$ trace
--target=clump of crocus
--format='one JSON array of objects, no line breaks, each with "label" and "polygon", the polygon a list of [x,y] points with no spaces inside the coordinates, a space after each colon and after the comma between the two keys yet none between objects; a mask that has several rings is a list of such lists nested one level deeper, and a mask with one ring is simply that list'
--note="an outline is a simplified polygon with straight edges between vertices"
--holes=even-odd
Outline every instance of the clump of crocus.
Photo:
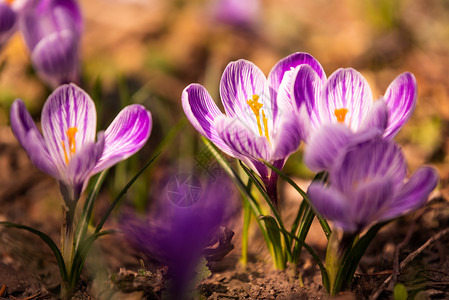
[{"label": "clump of crocus", "polygon": [[336,139],[345,140],[349,143],[349,147],[334,150],[334,160],[328,170],[329,180],[328,184],[314,182],[309,186],[308,193],[311,203],[318,213],[334,223],[335,227],[343,230],[343,237],[340,243],[336,242],[337,234],[335,229],[329,242],[326,258],[326,268],[328,273],[330,286],[328,288],[332,295],[341,290],[345,284],[350,284],[356,267],[369,242],[376,234],[367,234],[356,243],[354,241],[358,235],[371,226],[371,230],[377,232],[384,222],[400,216],[420,207],[425,203],[430,192],[437,186],[438,176],[435,170],[429,167],[423,167],[419,169],[406,181],[407,166],[401,150],[393,141],[386,139],[377,131],[370,136],[352,135],[352,140],[335,129],[340,124],[334,124],[334,130],[329,125],[327,131],[319,131],[311,138],[322,143],[315,142],[305,150],[316,153],[305,160],[306,164],[314,166],[320,164],[319,160],[329,159],[327,153],[321,149],[327,147],[328,143]]},{"label": "clump of crocus", "polygon": [[3,46],[9,39],[17,30],[18,26],[18,21],[20,17],[22,11],[26,4],[28,0],[0,0],[0,50]]},{"label": "clump of crocus", "polygon": [[[76,205],[91,176],[127,158],[138,151],[146,142],[149,138],[152,126],[152,120],[150,112],[141,105],[130,105],[124,108],[104,132],[99,132],[96,140],[96,111],[94,103],[88,94],[74,84],[68,84],[59,87],[49,96],[43,107],[41,119],[42,135],[27,110],[23,101],[18,99],[13,102],[10,112],[11,126],[13,132],[33,163],[42,171],[54,177],[58,180],[64,201],[64,220],[62,234],[61,248],[62,256],[56,246],[49,244],[57,257],[63,281],[61,294],[68,298],[79,277],[84,260],[81,258],[84,239],[92,208],[83,211],[82,222],[78,223],[77,234],[75,238],[74,221]],[[94,239],[101,235],[102,222],[95,233]],[[94,199],[90,197],[86,202],[93,206]],[[45,241],[49,243],[49,237]],[[63,260],[62,264],[58,258]]]},{"label": "clump of crocus", "polygon": [[[177,194],[180,198],[190,197],[191,193],[195,193],[195,197],[200,197],[188,206],[178,206],[176,202],[171,201],[166,197],[161,197],[160,208],[149,215],[147,221],[140,221],[133,216],[127,216],[123,219],[121,227],[125,237],[131,246],[148,258],[151,258],[168,267],[167,275],[170,282],[166,287],[169,299],[188,299],[190,293],[194,286],[201,257],[212,258],[221,258],[232,249],[231,240],[233,233],[228,229],[221,227],[225,221],[230,201],[233,196],[232,189],[225,178],[220,178],[206,183],[203,188],[196,186],[184,186],[181,182],[176,191],[168,191]],[[218,238],[218,247],[209,248],[211,241],[215,242]],[[191,188],[200,189],[201,193],[193,192]]]},{"label": "clump of crocus", "polygon": [[261,70],[251,62],[242,59],[228,64],[222,76],[220,86],[220,94],[226,114],[222,113],[210,95],[202,85],[192,84],[185,88],[182,94],[182,103],[185,114],[194,127],[204,136],[210,140],[225,153],[242,161],[251,168],[261,177],[274,204],[277,205],[277,174],[267,167],[261,160],[269,162],[278,168],[282,168],[290,155],[295,152],[305,135],[301,117],[293,109],[293,99],[291,93],[292,71],[307,65],[318,73],[323,73],[321,66],[313,57],[305,53],[295,53],[279,61],[271,71],[267,79]]},{"label": "clump of crocus", "polygon": [[[352,68],[338,69],[328,79],[308,66],[304,66],[295,74],[293,91],[295,107],[299,108],[306,105],[311,124],[310,131],[314,131],[326,124],[342,123],[355,132],[362,130],[366,121],[375,105],[370,87],[365,78],[358,72]],[[382,98],[385,102],[388,113],[387,125],[383,134],[384,138],[393,138],[411,116],[415,108],[417,95],[417,85],[414,76],[407,72],[397,76],[389,86],[385,94]]]},{"label": "clump of crocus", "polygon": [[31,60],[39,76],[49,85],[54,88],[61,84],[72,82],[79,83],[80,79],[79,53],[79,49],[83,23],[79,7],[75,0],[39,0],[33,2],[20,19],[20,27],[26,43],[31,53]]}]

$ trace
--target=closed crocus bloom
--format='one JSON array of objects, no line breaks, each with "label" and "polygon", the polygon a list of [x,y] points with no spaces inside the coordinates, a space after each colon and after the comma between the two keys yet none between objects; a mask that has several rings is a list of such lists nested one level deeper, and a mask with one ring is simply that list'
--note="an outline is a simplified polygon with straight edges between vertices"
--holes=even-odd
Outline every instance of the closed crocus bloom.
[{"label": "closed crocus bloom", "polygon": [[275,204],[277,200],[276,186],[277,182],[277,175],[265,166],[260,159],[270,162],[279,168],[283,167],[287,158],[296,151],[304,135],[304,128],[302,120],[294,110],[290,91],[292,78],[291,73],[297,67],[306,64],[318,72],[322,69],[315,59],[306,53],[295,53],[281,60],[271,71],[267,79],[261,70],[251,62],[242,59],[228,64],[223,74],[220,85],[220,94],[226,114],[222,113],[204,87],[198,84],[192,84],[185,88],[182,94],[182,103],[185,114],[194,127],[204,136],[209,139],[226,154],[241,160],[256,172],[264,182],[268,192]]},{"label": "closed crocus bloom", "polygon": [[35,2],[26,12],[20,22],[20,27],[27,45],[31,53],[31,60],[39,76],[48,84],[53,87],[66,83],[73,82],[78,83],[80,78],[79,61],[79,48],[82,29],[82,17],[77,2],[73,0],[40,0]]},{"label": "closed crocus bloom", "polygon": [[22,11],[28,0],[0,0],[0,48],[6,43],[13,34],[17,31],[18,25],[18,21],[20,17]]},{"label": "closed crocus bloom", "polygon": [[[305,104],[310,118],[312,132],[325,124],[334,123],[342,123],[355,132],[359,131],[369,116],[374,104],[371,90],[365,78],[358,72],[351,68],[337,70],[327,79],[310,67],[305,66],[298,71],[294,80],[293,92],[296,106],[299,107]],[[417,93],[417,85],[414,76],[407,72],[396,77],[390,85],[382,98],[385,102],[388,115],[388,122],[383,135],[386,138],[392,139],[411,116],[415,108]]]},{"label": "closed crocus bloom", "polygon": [[[370,225],[375,223],[392,219],[422,206],[426,201],[430,192],[437,186],[438,176],[435,170],[429,167],[421,167],[406,181],[406,163],[400,149],[393,141],[385,139],[380,136],[376,136],[359,143],[355,143],[344,150],[333,154],[338,157],[329,172],[329,184],[313,182],[310,186],[308,192],[310,200],[315,209],[327,219],[333,221],[335,225],[350,233],[357,233],[362,231]],[[325,143],[321,145],[316,144],[312,147],[308,147],[307,151],[317,151],[323,153],[318,147],[324,148],[328,146]],[[329,137],[325,140],[339,139],[338,130],[328,132]],[[315,159],[319,159],[319,155],[315,155]]]},{"label": "closed crocus bloom", "polygon": [[260,14],[260,0],[247,0],[243,1],[239,0],[212,0],[211,11],[212,15],[214,18],[214,22],[222,22],[222,23],[237,27],[250,27],[254,25],[258,18]]},{"label": "closed crocus bloom", "polygon": [[44,105],[41,118],[42,135],[39,131],[27,110],[22,100],[18,99],[13,102],[10,112],[11,127],[14,134],[34,164],[42,171],[56,178],[59,182],[66,203],[70,204],[77,201],[87,182],[92,175],[101,171],[132,155],[140,149],[149,138],[152,126],[152,120],[150,112],[140,105],[129,105],[120,112],[109,127],[103,132],[99,132],[96,140],[96,111],[94,103],[88,94],[74,84],[59,86],[48,98]]}]

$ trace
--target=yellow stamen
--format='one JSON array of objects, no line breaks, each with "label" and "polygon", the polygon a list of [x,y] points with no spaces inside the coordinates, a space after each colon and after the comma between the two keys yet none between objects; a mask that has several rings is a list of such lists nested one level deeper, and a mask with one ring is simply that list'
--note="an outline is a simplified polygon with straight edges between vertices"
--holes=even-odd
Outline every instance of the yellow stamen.
[{"label": "yellow stamen", "polygon": [[[75,155],[76,150],[75,135],[77,132],[78,131],[76,127],[70,127],[66,132],[68,139],[68,146],[70,154],[70,158],[74,153]],[[69,156],[66,149],[66,145],[65,145],[64,141],[61,141],[62,146],[64,153],[65,161],[68,166],[69,160]]]},{"label": "yellow stamen", "polygon": [[342,109],[335,109],[335,111],[334,113],[336,117],[338,122],[340,123],[344,123],[346,115],[348,111],[348,109],[344,108],[340,108]]},{"label": "yellow stamen", "polygon": [[264,112],[263,108],[262,110],[262,117],[265,131],[265,135],[268,141],[269,142],[271,143],[269,138],[268,127],[267,123],[268,119],[265,115]]},{"label": "yellow stamen", "polygon": [[262,136],[262,125],[261,127],[259,112],[263,105],[264,104],[258,103],[259,97],[258,95],[253,95],[252,98],[247,100],[247,104],[249,105],[256,117],[259,133],[260,136]]}]

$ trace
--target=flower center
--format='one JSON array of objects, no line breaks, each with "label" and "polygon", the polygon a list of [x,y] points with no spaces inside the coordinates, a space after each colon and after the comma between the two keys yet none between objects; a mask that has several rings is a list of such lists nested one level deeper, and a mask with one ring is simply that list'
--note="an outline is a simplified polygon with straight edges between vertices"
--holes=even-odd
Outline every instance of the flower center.
[{"label": "flower center", "polygon": [[[267,122],[268,120],[264,113],[264,112],[263,108],[262,110],[263,104],[258,102],[259,98],[259,96],[257,95],[253,95],[252,98],[247,100],[247,104],[248,104],[255,115],[256,117],[259,133],[260,136],[265,136],[270,143],[269,136]],[[260,110],[262,115],[262,120],[264,128],[264,135],[262,129],[262,124],[260,118]]]},{"label": "flower center", "polygon": [[6,0],[6,2],[5,0],[6,4],[11,5],[13,5],[11,4],[15,1],[13,0]]},{"label": "flower center", "polygon": [[78,130],[77,127],[70,127],[66,132],[68,140],[68,152],[64,141],[61,141],[62,147],[64,151],[64,155],[66,164],[68,165],[69,161],[69,157],[73,156],[74,155],[76,151],[75,134],[76,134]]},{"label": "flower center", "polygon": [[338,122],[340,123],[344,123],[346,115],[348,111],[348,109],[344,108],[340,108],[342,109],[335,109],[335,111],[334,113],[336,117]]}]

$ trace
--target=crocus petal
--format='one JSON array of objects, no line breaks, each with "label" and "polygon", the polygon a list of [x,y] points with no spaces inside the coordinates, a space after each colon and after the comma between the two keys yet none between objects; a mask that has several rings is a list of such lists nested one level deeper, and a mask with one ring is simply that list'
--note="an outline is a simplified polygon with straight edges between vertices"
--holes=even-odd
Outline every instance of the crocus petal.
[{"label": "crocus petal", "polygon": [[0,3],[0,48],[13,34],[16,30],[17,19],[17,15],[16,14],[10,6],[4,3]]},{"label": "crocus petal", "polygon": [[49,97],[43,106],[41,119],[43,135],[46,142],[48,151],[55,164],[60,170],[65,170],[67,163],[66,159],[69,155],[67,148],[70,144],[69,138],[67,133],[70,128],[76,128],[76,132],[74,135],[75,149],[81,149],[87,144],[94,142],[96,129],[96,111],[94,103],[88,94],[74,84],[63,85],[56,89]]},{"label": "crocus petal", "polygon": [[239,158],[242,156],[257,159],[263,159],[269,161],[271,148],[268,141],[265,137],[257,136],[238,119],[223,116],[218,118],[214,121],[219,135],[232,151],[234,157]]},{"label": "crocus petal", "polygon": [[264,105],[262,108],[270,121],[272,123],[272,111],[271,104],[268,98],[266,79],[264,74],[257,66],[250,62],[242,59],[239,60],[228,64],[222,76],[220,87],[220,93],[226,113],[230,117],[237,117],[248,127],[252,129],[254,133],[258,132],[256,117],[250,106],[248,105],[247,100],[253,99],[253,94],[259,97],[258,102]]},{"label": "crocus petal", "polygon": [[[285,88],[281,88],[281,83],[285,82],[284,77],[289,72],[294,69],[301,65],[310,66],[321,80],[325,80],[326,76],[322,67],[318,61],[314,57],[307,53],[302,53],[298,52],[290,55],[286,57],[281,60],[273,67],[268,76],[268,81],[273,110],[273,118],[276,119],[278,114],[277,110],[279,105],[275,105],[278,101],[278,92],[285,92]],[[290,92],[288,92],[287,97],[287,102],[293,103],[292,99],[288,100]],[[284,97],[279,98],[286,100]]]},{"label": "crocus petal", "polygon": [[274,151],[273,155],[271,157],[272,160],[284,159],[297,150],[303,138],[303,128],[299,114],[293,111],[282,114],[281,120],[276,132],[271,142],[272,142]]},{"label": "crocus petal", "polygon": [[415,108],[417,95],[417,84],[414,76],[410,73],[403,73],[397,77],[389,86],[384,97],[389,111],[389,123],[385,133],[385,138],[393,138],[404,124],[406,123],[411,116]]},{"label": "crocus petal", "polygon": [[185,88],[182,94],[182,103],[183,109],[188,119],[198,132],[210,140],[225,153],[232,156],[232,152],[224,141],[220,138],[214,125],[215,119],[223,114],[217,106],[205,88],[198,84],[191,84]]},{"label": "crocus petal", "polygon": [[388,210],[382,215],[382,220],[386,220],[391,219],[423,205],[426,201],[429,194],[436,186],[438,182],[438,174],[433,168],[427,167],[423,167],[416,171],[406,184],[405,183],[395,196],[393,200],[389,205]]},{"label": "crocus petal", "polygon": [[353,136],[353,132],[345,126],[339,124],[329,125],[331,124],[320,127],[316,132],[312,134],[307,142],[309,146],[305,149],[304,158],[304,162],[312,171],[316,172],[324,170],[328,170],[334,165],[335,161],[341,152],[344,152],[349,144]]},{"label": "crocus petal", "polygon": [[77,200],[84,189],[87,183],[90,176],[94,174],[92,171],[99,160],[103,152],[105,145],[105,136],[103,132],[98,132],[98,141],[85,144],[81,150],[70,160],[68,167],[67,173],[65,174],[67,177],[64,181],[68,183],[74,190],[74,200]]},{"label": "crocus petal", "polygon": [[363,122],[359,130],[363,130],[373,128],[378,128],[381,132],[385,132],[386,129],[388,125],[388,110],[385,101],[382,99],[379,100],[374,102],[374,103],[370,111]]},{"label": "crocus petal", "polygon": [[313,206],[316,211],[327,219],[331,220],[338,227],[342,228],[346,231],[354,231],[355,227],[353,223],[348,219],[348,201],[345,196],[336,189],[332,187],[328,188],[319,183],[312,183],[309,187],[307,192],[310,200]]},{"label": "crocus petal", "polygon": [[344,123],[356,132],[368,113],[373,103],[373,97],[369,86],[365,78],[358,72],[351,68],[347,69],[339,69],[330,76],[326,84],[318,104],[319,113],[322,121],[327,120],[327,122],[336,122],[337,118],[335,114],[335,110],[340,109],[348,109],[344,119]]},{"label": "crocus petal", "polygon": [[315,128],[319,127],[320,121],[319,116],[316,112],[316,103],[321,96],[321,92],[324,85],[322,78],[310,67],[306,65],[300,67],[296,75],[293,87],[294,102],[296,109],[300,109],[303,104],[306,108],[311,121]]},{"label": "crocus petal", "polygon": [[395,143],[384,140],[381,136],[377,136],[365,142],[354,145],[351,145],[342,159],[338,160],[334,170],[331,175],[331,182],[340,190],[346,194],[353,190],[355,184],[362,183],[368,180],[372,180],[375,178],[389,178],[396,186],[402,183],[406,173],[406,165],[405,160],[399,148]]},{"label": "crocus petal", "polygon": [[387,208],[386,204],[390,202],[393,196],[394,190],[394,182],[388,177],[384,177],[380,178],[376,178],[370,181],[368,178],[366,182],[353,182],[353,185],[359,185],[357,189],[352,194],[347,196],[353,199],[352,203],[349,208],[350,212],[350,219],[358,230],[362,230],[370,224],[379,220],[381,215]]},{"label": "crocus petal", "polygon": [[93,171],[95,173],[110,167],[120,161],[129,157],[142,148],[147,141],[150,135],[152,127],[152,114],[141,105],[135,104],[126,107],[120,112],[105,132],[105,141],[104,150],[98,162]]},{"label": "crocus petal", "polygon": [[64,83],[75,82],[76,84],[79,80],[79,76],[78,37],[71,31],[65,30],[60,32],[55,32],[46,36],[39,41],[31,54],[31,58],[34,65],[40,76],[51,86],[57,86]]},{"label": "crocus petal", "polygon": [[57,168],[53,162],[53,159],[48,152],[43,138],[27,110],[26,109],[25,105],[21,99],[18,99],[13,102],[10,112],[11,129],[18,140],[27,153],[34,165],[42,171],[54,177],[60,177]]}]

